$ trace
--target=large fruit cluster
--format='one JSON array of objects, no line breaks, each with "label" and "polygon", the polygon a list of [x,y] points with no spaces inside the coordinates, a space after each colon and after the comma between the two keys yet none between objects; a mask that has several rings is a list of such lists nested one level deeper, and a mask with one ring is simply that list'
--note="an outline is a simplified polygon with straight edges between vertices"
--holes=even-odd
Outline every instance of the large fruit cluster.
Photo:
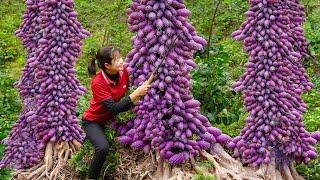
[{"label": "large fruit cluster", "polygon": [[256,166],[262,163],[267,164],[273,159],[280,164],[295,161],[307,163],[317,156],[316,150],[313,146],[317,141],[304,128],[303,119],[302,115],[306,110],[307,107],[301,98],[302,93],[311,89],[313,85],[310,83],[303,67],[300,63],[301,59],[306,56],[307,50],[307,44],[303,32],[302,25],[304,18],[304,8],[295,0],[287,0],[283,1],[273,0],[250,0],[250,9],[245,13],[246,19],[239,29],[232,34],[233,38],[244,42],[244,49],[249,55],[249,60],[246,66],[246,71],[241,77],[239,81],[233,84],[233,89],[242,92],[246,111],[248,111],[249,115],[246,120],[246,124],[240,135],[227,145],[235,150],[235,156],[241,158],[244,163]]},{"label": "large fruit cluster", "polygon": [[27,60],[20,79],[15,85],[18,89],[23,103],[23,107],[19,118],[13,126],[9,136],[2,141],[6,145],[4,158],[0,162],[1,167],[7,166],[16,169],[24,169],[38,164],[42,159],[44,155],[44,149],[48,141],[52,142],[77,140],[79,142],[83,142],[84,134],[79,125],[76,115],[76,104],[80,95],[86,92],[85,88],[81,86],[75,75],[75,71],[74,67],[76,59],[80,53],[81,40],[90,34],[81,27],[83,26],[76,20],[77,14],[73,9],[73,0],[67,0],[57,1],[55,0],[27,0],[27,8],[23,17],[23,21],[16,34],[22,40],[24,47],[27,51]]},{"label": "large fruit cluster", "polygon": [[[136,115],[135,119],[118,128],[119,142],[124,145],[129,145],[134,149],[142,149],[146,154],[150,149],[154,149],[160,152],[160,157],[168,160],[170,164],[181,164],[190,158],[198,155],[200,150],[209,149],[213,143],[218,142],[223,144],[230,140],[230,137],[222,134],[220,130],[211,126],[207,118],[200,114],[200,103],[191,96],[190,72],[196,65],[193,60],[193,54],[195,50],[200,50],[206,45],[206,41],[197,35],[194,28],[187,19],[191,13],[186,8],[182,0],[173,1],[171,0],[154,0],[146,1],[134,0],[127,11],[129,30],[136,33],[132,40],[133,48],[127,57],[128,71],[132,78],[130,84],[137,87],[147,80],[152,71],[160,65],[156,78],[152,83],[148,92],[133,110]],[[164,60],[163,64],[160,63]]]}]

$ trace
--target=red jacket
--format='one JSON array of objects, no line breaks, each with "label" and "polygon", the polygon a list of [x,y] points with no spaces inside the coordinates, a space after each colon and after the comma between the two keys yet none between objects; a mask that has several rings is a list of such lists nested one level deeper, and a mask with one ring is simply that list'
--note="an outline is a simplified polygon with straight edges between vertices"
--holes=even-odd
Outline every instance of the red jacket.
[{"label": "red jacket", "polygon": [[94,76],[91,83],[92,96],[89,107],[86,109],[83,115],[83,119],[87,121],[93,121],[103,125],[107,122],[105,121],[112,119],[113,117],[110,112],[103,107],[101,102],[103,101],[111,98],[116,102],[120,101],[121,98],[124,97],[128,89],[128,83],[129,79],[127,71],[125,67],[123,70],[119,72],[119,77],[118,82],[117,84],[111,80],[100,71]]}]

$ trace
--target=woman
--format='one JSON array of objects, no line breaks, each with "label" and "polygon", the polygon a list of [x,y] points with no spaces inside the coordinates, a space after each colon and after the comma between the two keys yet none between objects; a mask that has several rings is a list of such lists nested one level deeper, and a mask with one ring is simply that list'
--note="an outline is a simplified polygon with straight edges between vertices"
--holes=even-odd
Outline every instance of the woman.
[{"label": "woman", "polygon": [[[141,97],[145,95],[150,85],[146,85],[144,84],[140,86],[132,93],[128,96],[124,96],[128,88],[128,81],[129,79],[127,70],[123,65],[123,61],[121,57],[119,49],[112,47],[104,47],[99,49],[96,55],[96,58],[92,60],[88,67],[89,74],[93,75],[91,85],[93,98],[90,101],[90,105],[84,112],[82,120],[82,125],[86,134],[86,138],[92,143],[95,149],[95,153],[90,165],[88,175],[88,179],[98,179],[103,163],[104,163],[109,146],[106,138],[103,132],[103,128],[107,121],[111,121],[117,113],[129,110]],[[98,67],[102,70],[96,73],[96,60]]]}]

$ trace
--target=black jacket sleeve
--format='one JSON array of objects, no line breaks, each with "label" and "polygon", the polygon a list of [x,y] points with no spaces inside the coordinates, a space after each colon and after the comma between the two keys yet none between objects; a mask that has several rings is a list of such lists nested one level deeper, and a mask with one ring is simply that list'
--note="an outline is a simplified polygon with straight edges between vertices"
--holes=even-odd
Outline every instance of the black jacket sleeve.
[{"label": "black jacket sleeve", "polygon": [[133,104],[129,96],[125,96],[118,102],[114,102],[114,100],[112,98],[105,100],[101,102],[104,108],[105,107],[112,115],[116,115],[121,112],[128,111],[133,105]]}]

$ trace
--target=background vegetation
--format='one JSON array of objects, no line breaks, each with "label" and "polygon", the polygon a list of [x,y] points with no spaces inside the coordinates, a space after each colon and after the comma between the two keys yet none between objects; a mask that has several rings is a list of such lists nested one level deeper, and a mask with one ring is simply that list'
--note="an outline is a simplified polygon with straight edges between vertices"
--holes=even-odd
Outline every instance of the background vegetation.
[{"label": "background vegetation", "polygon": [[[192,73],[193,96],[202,103],[202,113],[208,117],[212,124],[231,136],[237,136],[244,125],[244,120],[247,115],[243,109],[241,95],[230,91],[230,84],[238,79],[244,70],[244,64],[247,60],[247,55],[243,52],[241,44],[232,40],[229,35],[240,26],[244,19],[243,13],[248,9],[248,1],[240,0],[186,0],[186,5],[193,14],[190,19],[200,35],[211,42],[205,51],[196,53],[195,60],[198,66]],[[91,96],[90,91],[90,78],[87,74],[86,69],[87,64],[102,43],[104,35],[107,36],[105,44],[121,47],[123,57],[128,53],[131,47],[130,38],[134,35],[127,30],[125,10],[130,2],[129,0],[74,0],[76,10],[79,14],[78,18],[85,28],[91,32],[91,36],[85,40],[82,49],[82,55],[77,62],[77,76],[81,83],[88,88],[89,93],[81,98],[78,105],[77,114],[80,118],[88,103]],[[0,13],[0,120],[0,140],[5,138],[19,115],[21,104],[17,90],[13,88],[12,84],[19,79],[22,67],[24,66],[25,54],[19,39],[14,36],[14,31],[18,29],[25,6],[23,0],[1,0]],[[320,20],[320,2],[316,0],[302,0],[306,10],[306,20],[304,26],[305,34],[309,44],[310,57],[304,60],[304,65],[311,80],[316,87],[302,96],[308,107],[308,112],[303,115],[306,128],[310,131],[320,130]],[[84,147],[70,162],[78,175],[84,177],[87,171],[89,160],[93,152],[91,145],[86,141]],[[320,179],[320,158],[308,165],[298,165],[299,173],[307,179]],[[111,173],[116,166],[117,153],[110,153],[108,160],[105,164],[105,174]],[[0,180],[11,178],[9,169],[0,169]],[[106,132],[107,137],[112,141],[114,132]],[[0,159],[3,155],[4,146],[0,144]],[[197,175],[196,179],[211,179],[202,175]],[[117,145],[113,142],[112,148],[115,149]]]}]

